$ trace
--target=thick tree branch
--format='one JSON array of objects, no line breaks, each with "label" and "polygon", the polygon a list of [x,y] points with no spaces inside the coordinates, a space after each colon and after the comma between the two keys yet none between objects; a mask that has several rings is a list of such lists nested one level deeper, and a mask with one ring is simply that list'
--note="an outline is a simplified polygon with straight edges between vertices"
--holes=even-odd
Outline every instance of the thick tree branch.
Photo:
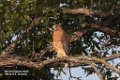
[{"label": "thick tree branch", "polygon": [[78,8],[80,9],[62,9],[61,13],[62,11],[62,13],[71,14],[84,14],[89,16],[98,15],[103,16],[114,15],[108,12],[107,14],[107,12],[105,13],[100,11],[87,9],[83,8]]},{"label": "thick tree branch", "polygon": [[[70,65],[70,67],[75,67],[89,65],[93,63],[99,63],[103,64],[106,68],[110,69],[118,73],[119,75],[120,73],[120,69],[117,68],[105,61],[107,61],[113,59],[113,57],[103,58],[89,57],[85,56],[71,57],[71,56],[66,58],[65,56],[65,58],[61,58],[51,59],[45,60],[41,62],[33,62],[29,59],[23,57],[15,56],[8,55],[6,56],[0,56],[0,67],[12,65],[11,66],[19,65],[17,66],[24,66],[32,68],[41,69],[45,67],[46,66],[57,64],[65,63],[69,63]],[[120,55],[118,56],[116,56],[116,58],[120,57]],[[115,58],[115,57],[113,54],[114,58]]]}]

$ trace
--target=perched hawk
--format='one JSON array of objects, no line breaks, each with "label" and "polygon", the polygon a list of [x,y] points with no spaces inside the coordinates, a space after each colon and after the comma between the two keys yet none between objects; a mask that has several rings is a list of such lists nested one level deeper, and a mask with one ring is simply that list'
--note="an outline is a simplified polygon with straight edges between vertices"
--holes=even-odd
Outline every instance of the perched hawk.
[{"label": "perched hawk", "polygon": [[70,37],[62,28],[59,24],[57,24],[52,27],[54,28],[53,35],[53,46],[55,50],[57,53],[57,57],[62,58],[62,57],[66,57],[67,56],[66,53],[67,53],[69,48],[68,49],[70,38]]}]

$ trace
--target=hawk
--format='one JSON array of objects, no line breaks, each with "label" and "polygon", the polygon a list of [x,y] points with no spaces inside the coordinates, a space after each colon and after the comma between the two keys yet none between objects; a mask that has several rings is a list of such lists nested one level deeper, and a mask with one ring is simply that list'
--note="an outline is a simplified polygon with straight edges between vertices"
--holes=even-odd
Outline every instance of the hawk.
[{"label": "hawk", "polygon": [[53,26],[54,31],[53,32],[53,37],[52,35],[53,39],[53,46],[55,50],[57,53],[57,57],[62,58],[62,57],[66,57],[67,56],[66,53],[68,53],[69,45],[70,40],[70,36],[65,32],[59,24],[57,24]]}]

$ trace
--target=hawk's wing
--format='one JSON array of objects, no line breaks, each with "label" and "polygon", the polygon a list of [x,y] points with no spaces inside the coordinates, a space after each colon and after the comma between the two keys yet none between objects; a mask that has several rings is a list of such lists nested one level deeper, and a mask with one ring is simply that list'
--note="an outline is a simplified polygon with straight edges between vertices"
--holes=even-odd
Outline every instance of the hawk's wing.
[{"label": "hawk's wing", "polygon": [[69,51],[69,45],[70,41],[70,37],[64,30],[62,37],[62,41],[65,52],[68,53]]}]

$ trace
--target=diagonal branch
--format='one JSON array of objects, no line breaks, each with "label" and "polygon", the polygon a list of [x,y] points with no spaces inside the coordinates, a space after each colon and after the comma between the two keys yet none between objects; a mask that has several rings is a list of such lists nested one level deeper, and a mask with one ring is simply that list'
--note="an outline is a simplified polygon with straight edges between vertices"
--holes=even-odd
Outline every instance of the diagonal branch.
[{"label": "diagonal branch", "polygon": [[113,54],[110,56],[105,57],[104,60],[112,60],[118,58],[120,58],[120,53],[116,54]]},{"label": "diagonal branch", "polygon": [[115,67],[109,63],[104,60],[99,61],[103,64],[104,64],[105,67],[109,69],[112,69],[110,70],[117,72],[120,76],[120,69]]},{"label": "diagonal branch", "polygon": [[99,76],[100,80],[104,80],[103,76],[102,75],[98,69],[97,68],[96,64],[92,63],[91,65],[92,67],[95,71],[98,76]]}]

